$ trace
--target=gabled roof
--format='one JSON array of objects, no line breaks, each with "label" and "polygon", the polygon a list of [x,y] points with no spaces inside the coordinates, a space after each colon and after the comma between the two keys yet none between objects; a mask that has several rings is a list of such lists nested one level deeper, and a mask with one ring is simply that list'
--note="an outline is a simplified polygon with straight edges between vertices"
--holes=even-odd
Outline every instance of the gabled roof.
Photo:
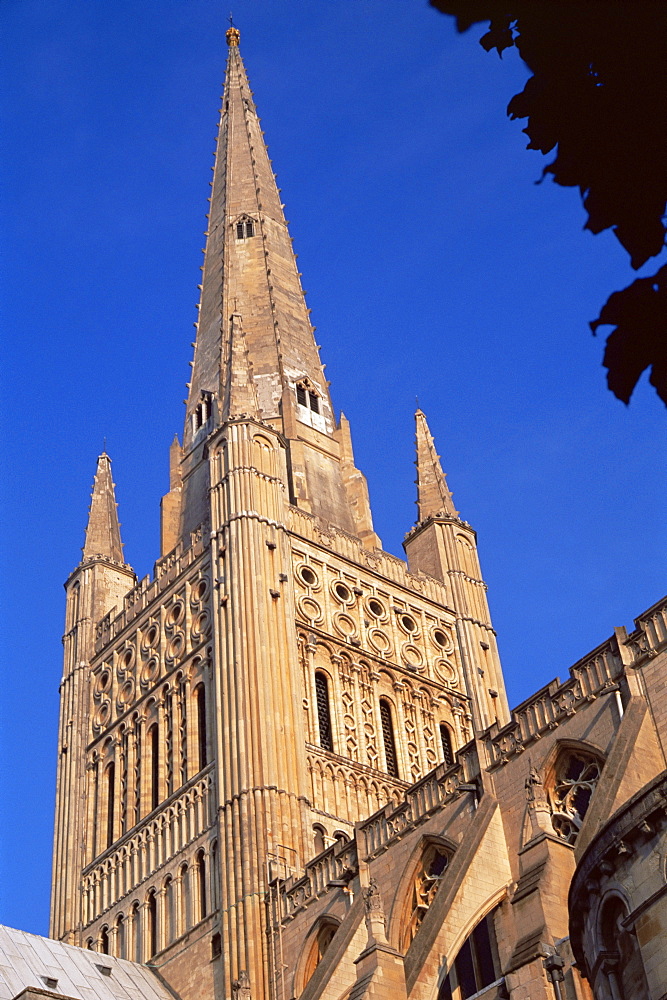
[{"label": "gabled roof", "polygon": [[[51,997],[59,995],[77,1000],[174,1000],[174,996],[146,966],[62,943],[54,940],[0,925],[0,1000],[11,1000],[27,989],[36,990]],[[110,973],[103,972],[100,968],[108,969]]]}]

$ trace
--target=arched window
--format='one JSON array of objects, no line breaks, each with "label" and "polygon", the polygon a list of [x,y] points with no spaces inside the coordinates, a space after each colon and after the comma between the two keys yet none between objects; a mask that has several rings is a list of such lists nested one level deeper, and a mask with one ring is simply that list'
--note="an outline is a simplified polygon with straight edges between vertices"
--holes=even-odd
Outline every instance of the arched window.
[{"label": "arched window", "polygon": [[601,909],[599,919],[599,936],[605,956],[602,960],[601,969],[608,982],[609,995],[618,1000],[643,1000],[650,995],[641,953],[636,936],[627,930],[623,922],[628,913],[628,909],[623,900],[615,895],[605,900]]},{"label": "arched window", "polygon": [[181,865],[179,872],[181,881],[180,888],[180,932],[183,933],[189,929],[191,925],[191,902],[190,904],[191,895],[189,879],[189,871],[187,863]]},{"label": "arched window", "polygon": [[217,894],[218,878],[218,844],[217,840],[213,840],[211,847],[211,909],[214,910],[218,904]]},{"label": "arched window", "polygon": [[164,905],[163,914],[164,923],[163,928],[163,939],[166,946],[175,938],[174,927],[174,903],[173,882],[171,876],[167,876],[164,881],[164,890],[163,901]]},{"label": "arched window", "polygon": [[571,844],[575,842],[589,806],[591,797],[599,779],[602,765],[600,760],[582,750],[577,749],[564,751],[558,758],[549,787],[549,799],[552,815],[552,825],[557,836]]},{"label": "arched window", "polygon": [[501,975],[492,914],[490,914],[477,924],[472,933],[463,944],[439,989],[438,1000],[466,1000],[498,980]]},{"label": "arched window", "polygon": [[99,939],[99,949],[101,953],[109,955],[109,941],[108,928],[106,925],[101,928]]},{"label": "arched window", "polygon": [[382,731],[385,755],[386,769],[389,774],[395,778],[399,776],[397,759],[392,718],[391,706],[387,699],[382,698],[380,701],[380,711]]},{"label": "arched window", "polygon": [[92,937],[91,937],[86,940],[86,944],[85,946],[87,950],[89,950],[93,951],[94,949],[94,942]]},{"label": "arched window", "polygon": [[122,914],[117,917],[115,927],[116,931],[115,942],[115,953],[117,957],[125,958],[125,922]]},{"label": "arched window", "polygon": [[147,939],[149,958],[153,957],[158,952],[157,915],[157,901],[155,891],[150,889],[147,898],[147,909],[146,909],[148,925],[148,932]]},{"label": "arched window", "polygon": [[336,831],[333,835],[335,841],[338,847],[342,846],[349,842],[349,835],[342,831]]},{"label": "arched window", "polygon": [[454,762],[454,755],[451,736],[451,732],[449,728],[445,723],[441,723],[439,727],[444,762],[447,767],[451,767]]},{"label": "arched window", "polygon": [[106,848],[110,847],[114,841],[115,800],[115,764],[112,760],[108,766],[105,773],[106,791]]},{"label": "arched window", "polygon": [[199,901],[199,920],[203,920],[207,913],[207,896],[205,852],[202,848],[196,856]]},{"label": "arched window", "polygon": [[296,383],[296,391],[297,403],[302,406],[317,414],[320,414],[320,397],[308,378]]},{"label": "arched window", "polygon": [[198,758],[199,770],[203,769],[207,763],[207,735],[206,712],[206,697],[204,684],[200,683],[195,690],[197,721]]},{"label": "arched window", "polygon": [[142,934],[140,910],[139,903],[135,900],[130,909],[130,916],[132,928],[132,941],[133,955],[132,957],[135,962],[142,962],[143,958],[142,953]]},{"label": "arched window", "polygon": [[321,923],[312,942],[304,968],[303,985],[304,988],[312,976],[329,946],[338,928],[339,924],[334,920],[325,918]]},{"label": "arched window", "polygon": [[320,746],[324,749],[330,752],[334,751],[333,737],[331,721],[328,684],[327,676],[322,671],[317,671],[315,675],[315,685]]},{"label": "arched window", "polygon": [[153,724],[148,732],[148,743],[150,750],[151,790],[151,810],[157,808],[160,802],[159,787],[159,736],[157,724]]},{"label": "arched window", "polygon": [[326,849],[326,832],[324,828],[318,824],[313,826],[314,842],[314,850],[316,856]]}]

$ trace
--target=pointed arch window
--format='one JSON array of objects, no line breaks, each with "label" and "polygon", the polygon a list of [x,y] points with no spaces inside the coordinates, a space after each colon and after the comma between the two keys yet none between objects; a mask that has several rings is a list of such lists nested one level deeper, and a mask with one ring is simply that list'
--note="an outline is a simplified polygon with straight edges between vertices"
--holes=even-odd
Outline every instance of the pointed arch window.
[{"label": "pointed arch window", "polygon": [[315,675],[315,688],[317,707],[320,746],[325,750],[330,752],[334,752],[333,736],[332,729],[329,697],[328,680],[326,675],[322,671],[317,671]]},{"label": "pointed arch window", "polygon": [[552,814],[551,818],[553,827],[557,836],[571,844],[575,842],[589,806],[591,798],[600,776],[602,765],[600,760],[584,751],[572,750],[562,753],[558,759],[549,786],[549,800]]},{"label": "pointed arch window", "polygon": [[426,851],[416,872],[410,903],[410,911],[406,921],[403,942],[403,949],[407,950],[433,901],[434,897],[449,866],[450,854],[445,850],[436,845],[431,845]]},{"label": "pointed arch window", "polygon": [[399,776],[391,706],[387,699],[382,698],[379,703],[380,711],[382,733],[384,746],[386,767],[387,771],[391,776],[395,777]]},{"label": "pointed arch window", "polygon": [[109,940],[108,929],[106,925],[101,928],[99,940],[99,948],[101,953],[105,954],[109,954]]},{"label": "pointed arch window", "polygon": [[444,762],[447,767],[451,767],[454,762],[454,755],[450,729],[445,723],[441,723],[439,727]]}]

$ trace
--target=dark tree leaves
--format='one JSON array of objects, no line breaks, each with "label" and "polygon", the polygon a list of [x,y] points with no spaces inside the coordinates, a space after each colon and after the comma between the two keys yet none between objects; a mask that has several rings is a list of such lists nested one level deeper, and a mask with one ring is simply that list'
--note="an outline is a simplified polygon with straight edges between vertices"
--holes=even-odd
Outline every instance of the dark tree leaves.
[{"label": "dark tree leaves", "polygon": [[598,319],[590,324],[592,331],[597,334],[598,327],[610,325],[616,327],[607,340],[603,363],[608,370],[608,386],[618,398],[627,403],[641,374],[648,368],[652,369],[649,381],[656,389],[661,399],[667,400],[667,264],[653,276],[635,280],[630,286],[611,295],[601,311]]},{"label": "dark tree leaves", "polygon": [[[544,171],[560,185],[579,187],[587,215],[585,227],[595,234],[611,228],[636,269],[663,251],[666,236],[665,217],[667,202],[667,74],[664,67],[667,48],[667,3],[662,0],[525,0],[429,0],[438,10],[455,17],[458,31],[465,31],[475,22],[489,21],[489,30],[480,40],[485,50],[496,49],[500,55],[513,44],[532,73],[522,92],[511,99],[507,112],[513,118],[527,118],[528,148],[555,155]],[[664,354],[659,352],[664,340],[665,306],[662,271],[653,279],[644,279],[611,296],[594,327],[611,323],[618,329],[610,336],[604,363],[609,369],[608,385],[619,398],[627,402],[639,376],[646,367],[653,366],[652,383],[665,403]],[[603,316],[617,315],[624,315],[620,324]]]}]

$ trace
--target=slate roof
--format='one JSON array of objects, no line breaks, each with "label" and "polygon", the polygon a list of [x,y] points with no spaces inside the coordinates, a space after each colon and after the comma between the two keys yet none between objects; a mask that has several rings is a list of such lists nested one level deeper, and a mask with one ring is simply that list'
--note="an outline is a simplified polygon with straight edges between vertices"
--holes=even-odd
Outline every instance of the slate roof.
[{"label": "slate roof", "polygon": [[[12,1000],[26,988],[36,989],[52,996],[60,995],[78,1000],[174,1000],[174,997],[146,966],[65,944],[61,942],[0,925],[0,1000]],[[111,972],[102,972],[101,967]]]}]

